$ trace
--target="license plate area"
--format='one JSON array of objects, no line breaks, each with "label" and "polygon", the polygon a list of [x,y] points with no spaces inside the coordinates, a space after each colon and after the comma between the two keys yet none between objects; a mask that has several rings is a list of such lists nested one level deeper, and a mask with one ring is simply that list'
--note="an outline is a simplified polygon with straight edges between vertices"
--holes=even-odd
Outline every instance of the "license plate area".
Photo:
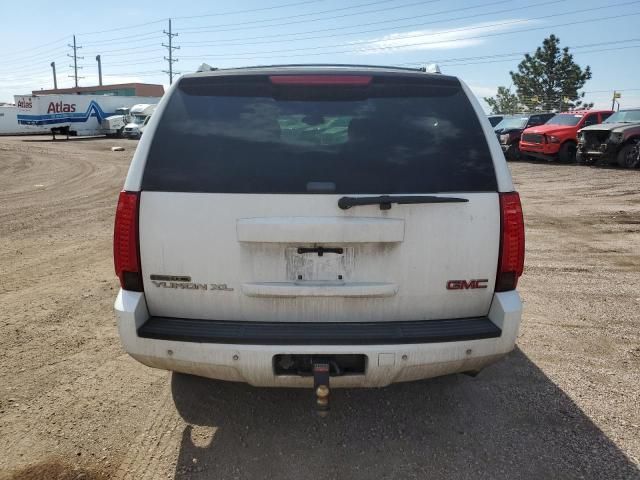
[{"label": "license plate area", "polygon": [[300,245],[286,248],[285,252],[287,280],[294,282],[307,281],[341,281],[350,278],[354,268],[354,247],[348,247],[329,245],[318,246],[314,245]]},{"label": "license plate area", "polygon": [[275,375],[280,376],[313,376],[313,359],[320,357],[327,359],[330,367],[330,377],[353,375],[364,375],[366,371],[367,356],[362,354],[315,355],[305,354],[280,354],[273,357],[273,370]]}]

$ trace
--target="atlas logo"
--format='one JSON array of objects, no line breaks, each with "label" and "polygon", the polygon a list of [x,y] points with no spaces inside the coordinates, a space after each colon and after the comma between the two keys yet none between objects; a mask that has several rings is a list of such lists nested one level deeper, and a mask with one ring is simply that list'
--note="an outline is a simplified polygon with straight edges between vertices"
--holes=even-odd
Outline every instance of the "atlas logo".
[{"label": "atlas logo", "polygon": [[76,112],[76,104],[68,104],[61,102],[50,102],[46,113],[61,113]]},{"label": "atlas logo", "polygon": [[20,108],[28,108],[28,109],[32,108],[32,102],[30,97],[28,100],[22,99],[24,100],[19,100],[17,103],[17,107]]},{"label": "atlas logo", "polygon": [[468,281],[466,280],[451,280],[447,281],[446,286],[446,290],[456,290],[479,289],[486,289],[487,285],[488,279],[472,279]]}]

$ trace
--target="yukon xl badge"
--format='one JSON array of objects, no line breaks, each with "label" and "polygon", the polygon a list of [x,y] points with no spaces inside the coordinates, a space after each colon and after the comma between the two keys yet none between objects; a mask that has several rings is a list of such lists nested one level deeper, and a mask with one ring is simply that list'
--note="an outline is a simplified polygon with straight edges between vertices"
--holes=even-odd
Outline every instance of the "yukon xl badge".
[{"label": "yukon xl badge", "polygon": [[227,286],[227,284],[203,283],[192,282],[190,276],[161,275],[153,274],[149,277],[156,288],[166,288],[177,289],[194,290],[217,291],[233,291],[234,289]]},{"label": "yukon xl badge", "polygon": [[472,279],[468,281],[466,280],[451,280],[447,281],[446,286],[446,290],[455,290],[478,289],[486,289],[487,285],[488,279]]}]

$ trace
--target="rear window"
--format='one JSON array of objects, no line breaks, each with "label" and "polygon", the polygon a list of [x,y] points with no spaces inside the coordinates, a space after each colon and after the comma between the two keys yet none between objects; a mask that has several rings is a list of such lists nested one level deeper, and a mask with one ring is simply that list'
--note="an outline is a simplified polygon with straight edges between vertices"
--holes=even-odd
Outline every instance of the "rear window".
[{"label": "rear window", "polygon": [[183,78],[169,100],[153,138],[141,185],[144,190],[218,193],[367,194],[419,193],[459,191],[496,191],[496,182],[492,160],[481,125],[458,81],[449,77],[375,77],[366,85],[318,85],[272,84],[268,76],[209,77]]}]

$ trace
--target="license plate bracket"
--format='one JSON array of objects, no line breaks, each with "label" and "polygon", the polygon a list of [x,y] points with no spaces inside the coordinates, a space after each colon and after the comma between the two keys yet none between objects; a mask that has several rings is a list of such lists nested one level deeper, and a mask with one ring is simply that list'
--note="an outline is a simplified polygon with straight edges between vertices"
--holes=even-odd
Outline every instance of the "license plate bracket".
[{"label": "license plate bracket", "polygon": [[287,277],[289,281],[339,281],[348,279],[354,267],[354,260],[353,247],[317,246],[298,246],[294,247],[287,247],[285,253]]}]

